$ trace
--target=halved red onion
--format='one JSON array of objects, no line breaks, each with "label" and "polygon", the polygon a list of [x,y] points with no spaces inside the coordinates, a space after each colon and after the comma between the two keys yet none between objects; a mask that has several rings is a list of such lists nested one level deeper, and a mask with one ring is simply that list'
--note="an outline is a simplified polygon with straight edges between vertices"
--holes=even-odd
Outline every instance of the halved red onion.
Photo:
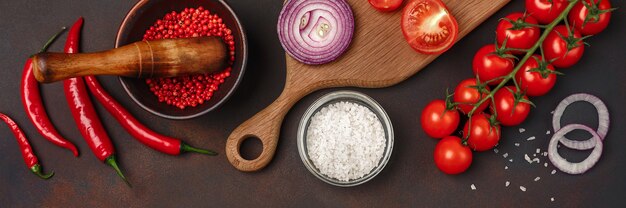
[{"label": "halved red onion", "polygon": [[[585,172],[595,165],[599,159],[602,153],[603,148],[603,144],[600,136],[592,129],[586,126],[579,124],[570,124],[565,126],[559,130],[553,135],[548,148],[548,156],[553,165],[562,171],[571,174],[581,174]],[[578,163],[574,163],[570,162],[565,159],[558,153],[557,146],[559,142],[563,143],[567,139],[563,136],[568,133],[577,129],[584,130],[588,132],[592,135],[592,138],[585,141],[590,141],[594,146],[592,151],[590,155],[583,161]],[[582,144],[580,143],[575,145]]]},{"label": "halved red onion", "polygon": [[[559,103],[559,104],[554,112],[552,121],[553,127],[555,132],[561,128],[560,120],[566,108],[571,104],[575,102],[582,101],[588,102],[592,104],[596,109],[598,113],[598,117],[599,123],[597,131],[596,131],[602,141],[608,132],[610,122],[608,110],[606,106],[600,99],[595,96],[589,94],[583,93],[577,93],[569,96]],[[560,142],[567,147],[572,149],[581,150],[586,150],[594,148],[596,146],[596,142],[592,139],[581,141],[573,140],[566,138],[564,135]]]},{"label": "halved red onion", "polygon": [[354,31],[354,18],[351,8],[345,0],[288,0],[284,6],[280,14],[277,27],[279,37],[281,44],[287,53],[295,59],[303,63],[314,65],[327,63],[336,59],[346,51],[351,42]]}]

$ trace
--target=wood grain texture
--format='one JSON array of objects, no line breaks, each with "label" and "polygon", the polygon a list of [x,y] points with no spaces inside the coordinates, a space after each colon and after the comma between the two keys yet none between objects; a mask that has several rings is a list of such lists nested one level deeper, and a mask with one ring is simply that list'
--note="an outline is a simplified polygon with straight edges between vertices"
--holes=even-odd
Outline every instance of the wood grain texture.
[{"label": "wood grain texture", "polygon": [[[320,89],[336,87],[347,87],[380,88],[394,85],[405,80],[419,71],[439,55],[426,55],[415,52],[406,42],[402,34],[400,26],[401,11],[390,13],[380,13],[373,9],[366,0],[348,0],[352,8],[355,19],[355,34],[350,47],[346,53],[334,62],[322,65],[303,65],[287,55],[286,57],[287,73],[285,87],[282,93],[273,103],[239,126],[231,133],[226,144],[226,153],[230,163],[240,171],[258,171],[270,163],[274,155],[279,137],[280,128],[284,117],[291,107],[299,100],[310,93]],[[443,0],[452,14],[456,17],[459,25],[459,40],[507,3],[510,0],[495,0],[491,1],[475,0]],[[259,138],[263,146],[261,155],[252,161],[242,158],[238,148],[244,140],[251,137]]]},{"label": "wood grain texture", "polygon": [[149,41],[140,41],[117,48],[101,52],[72,54],[45,52],[33,56],[33,73],[38,81],[44,83],[56,82],[70,78],[93,75],[113,75],[137,78],[164,77],[172,77],[188,74],[209,73],[221,70],[226,66],[227,48],[223,41],[218,37],[201,37],[199,38],[191,38],[169,39]]}]

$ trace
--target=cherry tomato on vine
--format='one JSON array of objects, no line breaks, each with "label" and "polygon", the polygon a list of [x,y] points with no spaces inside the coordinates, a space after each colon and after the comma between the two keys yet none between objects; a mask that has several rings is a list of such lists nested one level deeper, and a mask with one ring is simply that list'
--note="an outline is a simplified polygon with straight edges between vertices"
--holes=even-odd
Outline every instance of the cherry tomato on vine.
[{"label": "cherry tomato on vine", "polygon": [[[473,104],[478,102],[489,94],[489,90],[488,86],[480,87],[476,84],[478,84],[475,78],[471,78],[462,81],[456,86],[453,98],[459,109],[463,113],[467,114],[474,108]],[[489,106],[489,101],[485,101],[479,106],[475,112],[478,113],[483,111]]]},{"label": "cherry tomato on vine", "polygon": [[575,27],[581,34],[586,35],[594,35],[599,33],[603,31],[608,25],[610,21],[612,8],[609,0],[582,0],[575,5],[569,13],[568,16],[569,24]]},{"label": "cherry tomato on vine", "polygon": [[461,139],[456,136],[447,136],[440,140],[437,144],[434,150],[434,159],[435,163],[439,170],[447,174],[458,174],[463,172],[468,169],[472,162],[472,153],[469,147],[463,145]]},{"label": "cherry tomato on vine", "polygon": [[369,0],[370,5],[376,9],[383,12],[388,12],[393,11],[399,8],[401,5],[403,1],[404,0]]},{"label": "cherry tomato on vine", "polygon": [[[468,138],[467,143],[470,148],[475,151],[485,151],[491,149],[497,145],[499,141],[501,132],[500,131],[501,127],[497,122],[491,115],[484,113],[479,113],[472,116],[469,121],[465,125],[463,131],[463,138]],[[469,137],[467,136],[469,131]],[[471,128],[470,125],[470,120],[471,122]]]},{"label": "cherry tomato on vine", "polygon": [[449,12],[444,3],[439,0],[412,0],[408,2],[403,11],[401,24],[403,35],[411,47],[419,53],[430,54],[437,54],[442,53],[449,49],[454,43],[458,35],[458,25],[456,20],[453,15]]},{"label": "cherry tomato on vine", "polygon": [[457,128],[459,124],[460,118],[458,111],[454,107],[447,103],[443,100],[438,99],[431,102],[423,109],[421,117],[421,125],[425,133],[431,137],[439,139],[452,134]]},{"label": "cherry tomato on vine", "polygon": [[478,76],[481,82],[485,82],[493,80],[487,84],[493,85],[497,85],[502,79],[494,80],[499,77],[505,76],[512,72],[515,65],[515,62],[512,55],[508,52],[504,52],[498,48],[493,44],[489,44],[479,49],[475,55],[472,62],[474,74]]},{"label": "cherry tomato on vine", "polygon": [[583,55],[585,47],[580,33],[575,29],[568,30],[565,25],[558,25],[550,32],[542,44],[542,46],[546,60],[553,60],[552,65],[559,68],[565,68],[570,67],[577,63]]},{"label": "cherry tomato on vine", "polygon": [[496,119],[504,126],[514,126],[522,123],[527,117],[530,111],[530,105],[527,96],[519,92],[512,86],[507,86],[498,90],[494,95],[494,101],[492,110],[492,114],[495,108]]},{"label": "cherry tomato on vine", "polygon": [[542,59],[539,55],[534,55],[526,61],[517,72],[515,78],[523,92],[524,90],[528,96],[539,96],[543,95],[547,93],[552,89],[556,82],[557,77],[556,74],[555,69],[552,65],[545,62]]},{"label": "cherry tomato on vine", "polygon": [[535,18],[539,23],[544,24],[549,24],[559,16],[561,12],[565,10],[567,6],[567,0],[525,0],[526,9],[527,13],[531,16]]},{"label": "cherry tomato on vine", "polygon": [[[522,13],[516,12],[508,15],[504,18],[500,20],[497,26],[496,33],[497,41],[499,45],[503,45],[506,38],[507,41],[505,45],[507,48],[524,49],[528,49],[532,47],[538,40],[540,35],[540,30],[538,27],[525,25],[526,24],[538,24],[537,20],[536,20],[531,16],[526,15],[526,16]],[[511,51],[515,54],[520,54],[525,53],[521,51]]]}]

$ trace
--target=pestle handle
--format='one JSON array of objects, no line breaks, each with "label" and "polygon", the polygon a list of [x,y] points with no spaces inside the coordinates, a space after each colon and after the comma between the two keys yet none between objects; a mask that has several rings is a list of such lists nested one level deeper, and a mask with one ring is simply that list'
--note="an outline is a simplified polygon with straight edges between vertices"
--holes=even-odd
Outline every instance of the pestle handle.
[{"label": "pestle handle", "polygon": [[227,54],[227,49],[220,37],[200,37],[196,38],[169,39],[150,41],[141,41],[106,51],[91,53],[68,54],[64,53],[40,53],[33,56],[33,73],[38,81],[44,83],[56,82],[70,78],[94,75],[113,75],[139,78],[162,77],[172,77],[190,74],[210,73],[222,70],[226,66]]}]

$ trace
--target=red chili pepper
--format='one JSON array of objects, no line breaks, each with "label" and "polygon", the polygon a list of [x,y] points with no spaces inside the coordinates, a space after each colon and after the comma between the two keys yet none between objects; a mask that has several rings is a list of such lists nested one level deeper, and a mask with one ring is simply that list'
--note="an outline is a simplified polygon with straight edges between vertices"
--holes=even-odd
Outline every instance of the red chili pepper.
[{"label": "red chili pepper", "polygon": [[[74,144],[73,144],[61,136],[57,131],[51,122],[41,99],[39,84],[34,77],[32,65],[32,59],[29,58],[26,62],[23,72],[21,86],[21,93],[22,103],[29,118],[41,135],[49,141],[58,146],[68,149],[73,152],[74,156],[78,156],[78,151]],[[53,36],[45,45],[40,52],[46,51],[49,46],[65,29],[65,28]]]},{"label": "red chili pepper", "polygon": [[42,174],[42,168],[38,161],[38,159],[24,134],[17,124],[9,117],[7,115],[0,113],[0,119],[4,121],[11,129],[16,138],[21,150],[23,158],[27,166],[32,172],[38,176],[43,179],[48,179],[54,175],[54,171],[48,174]]},{"label": "red chili pepper", "polygon": [[193,147],[185,143],[178,139],[158,134],[142,124],[114,99],[109,95],[94,76],[88,76],[84,78],[91,92],[101,104],[105,107],[108,112],[112,114],[119,123],[136,139],[144,144],[160,152],[172,155],[178,155],[183,152],[193,152],[211,155],[217,155],[215,151],[201,149]]},{"label": "red chili pepper", "polygon": [[[101,161],[113,167],[118,175],[129,185],[125,177],[119,168],[116,161],[114,147],[96,112],[88,94],[83,78],[72,78],[64,81],[64,88],[65,94],[75,121],[83,137],[97,158]],[[83,18],[81,17],[74,23],[69,32],[64,51],[67,53],[74,53],[78,52],[78,46],[80,35],[80,30],[83,24]]]}]

